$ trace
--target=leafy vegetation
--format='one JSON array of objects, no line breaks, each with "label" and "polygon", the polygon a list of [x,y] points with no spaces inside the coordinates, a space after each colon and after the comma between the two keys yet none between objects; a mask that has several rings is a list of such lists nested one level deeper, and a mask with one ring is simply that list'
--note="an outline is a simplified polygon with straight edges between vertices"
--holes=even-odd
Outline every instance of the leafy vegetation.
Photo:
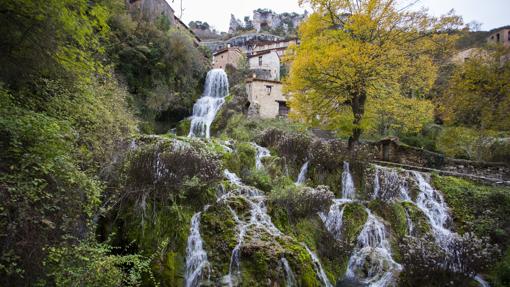
[{"label": "leafy vegetation", "polygon": [[[293,62],[286,89],[294,95],[291,101],[291,117],[313,126],[322,126],[334,130],[343,130],[351,133],[351,143],[357,142],[363,131],[376,123],[380,123],[378,129],[384,133],[391,128],[407,130],[419,130],[423,125],[431,120],[431,104],[424,99],[436,79],[439,65],[451,52],[457,37],[446,33],[461,24],[459,17],[450,14],[440,18],[433,18],[421,12],[415,12],[400,9],[394,1],[379,0],[356,3],[352,1],[312,1],[299,1],[310,4],[315,11],[300,27],[301,45],[295,48],[289,59]],[[375,119],[370,126],[370,118]]]}]

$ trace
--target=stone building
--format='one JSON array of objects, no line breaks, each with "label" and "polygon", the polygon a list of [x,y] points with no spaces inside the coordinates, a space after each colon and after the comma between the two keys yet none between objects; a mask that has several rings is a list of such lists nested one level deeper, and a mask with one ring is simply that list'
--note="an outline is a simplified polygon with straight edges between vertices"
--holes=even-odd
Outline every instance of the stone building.
[{"label": "stone building", "polygon": [[262,76],[257,77],[259,78],[275,81],[280,81],[280,72],[281,64],[280,57],[276,50],[269,50],[261,52],[252,54],[248,56],[248,61],[250,70],[257,74]]},{"label": "stone building", "polygon": [[276,81],[254,78],[249,78],[246,83],[246,88],[250,105],[248,111],[248,116],[254,116],[266,119],[277,118],[286,118],[289,111],[287,105],[287,100],[282,90],[283,86],[280,81]]},{"label": "stone building", "polygon": [[220,69],[224,69],[229,65],[234,66],[232,67],[238,68],[238,66],[244,57],[245,57],[243,52],[240,48],[236,47],[229,47],[231,48],[226,48],[219,51],[213,54],[213,68]]},{"label": "stone building", "polygon": [[133,16],[138,16],[145,19],[149,21],[156,21],[159,17],[163,17],[167,18],[171,26],[176,28],[180,30],[189,35],[197,46],[200,44],[201,40],[192,30],[175,15],[175,12],[171,6],[164,0],[125,0],[128,9]]},{"label": "stone building", "polygon": [[510,26],[506,26],[508,27],[501,28],[494,31],[493,31],[487,39],[488,43],[493,43],[502,44],[507,47],[510,47]]}]

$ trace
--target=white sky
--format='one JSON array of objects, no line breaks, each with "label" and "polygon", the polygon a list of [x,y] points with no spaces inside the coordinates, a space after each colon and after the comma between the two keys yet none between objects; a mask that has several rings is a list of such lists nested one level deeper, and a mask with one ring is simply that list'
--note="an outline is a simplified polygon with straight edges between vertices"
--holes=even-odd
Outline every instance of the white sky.
[{"label": "white sky", "polygon": [[[303,12],[304,10],[297,5],[298,0],[166,0],[170,3],[179,17],[180,1],[181,1],[184,9],[183,20],[186,24],[193,20],[197,20],[207,22],[219,31],[227,31],[229,24],[231,13],[241,20],[246,16],[251,16],[254,9],[261,8],[268,8],[279,13],[286,12]],[[450,9],[455,9],[457,14],[463,16],[465,22],[477,21],[482,23],[482,30],[488,30],[502,26],[510,25],[510,0],[421,0],[416,7],[428,7],[433,15],[441,15],[447,13]]]}]

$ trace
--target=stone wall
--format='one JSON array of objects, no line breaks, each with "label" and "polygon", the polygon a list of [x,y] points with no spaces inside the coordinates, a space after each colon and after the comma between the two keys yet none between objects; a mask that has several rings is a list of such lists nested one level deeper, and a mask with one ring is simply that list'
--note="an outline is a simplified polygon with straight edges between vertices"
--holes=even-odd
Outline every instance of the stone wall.
[{"label": "stone wall", "polygon": [[248,97],[250,104],[250,110],[252,110],[252,116],[256,116],[267,119],[276,118],[279,114],[279,105],[278,101],[285,102],[287,101],[283,94],[282,89],[282,83],[275,81],[269,81],[258,79],[248,79],[246,86]]},{"label": "stone wall", "polygon": [[406,165],[440,170],[446,172],[471,175],[474,177],[485,178],[491,180],[505,182],[510,182],[510,165],[507,163],[491,163],[449,158],[441,154],[417,148],[399,144],[395,139],[389,139],[374,143],[370,143],[370,156],[371,160],[395,163]]}]

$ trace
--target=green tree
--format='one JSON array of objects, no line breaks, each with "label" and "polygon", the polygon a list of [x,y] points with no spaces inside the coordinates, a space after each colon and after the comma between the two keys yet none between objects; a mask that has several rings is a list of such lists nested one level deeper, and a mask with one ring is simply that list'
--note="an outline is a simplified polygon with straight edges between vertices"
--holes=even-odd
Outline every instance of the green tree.
[{"label": "green tree", "polygon": [[[292,93],[291,106],[293,118],[304,119],[308,124],[337,129],[342,127],[351,129],[350,146],[359,141],[360,136],[369,123],[363,121],[368,105],[377,98],[384,104],[387,97],[407,97],[417,99],[426,95],[434,82],[438,66],[451,50],[457,37],[447,33],[457,28],[461,20],[452,14],[439,18],[430,17],[423,11],[414,12],[397,5],[397,1],[389,0],[365,0],[361,1],[345,0],[301,0],[300,4],[309,3],[315,11],[300,27],[301,46],[295,47],[290,59],[293,63],[289,78],[286,83],[287,90]],[[343,122],[349,118],[353,120],[350,125]],[[415,104],[422,105],[416,100]]]},{"label": "green tree", "polygon": [[446,123],[453,125],[460,125],[485,130],[489,130],[506,131],[510,130],[510,63],[509,59],[510,49],[498,46],[486,47],[475,50],[469,59],[455,68],[439,100],[441,104],[441,110]]}]

